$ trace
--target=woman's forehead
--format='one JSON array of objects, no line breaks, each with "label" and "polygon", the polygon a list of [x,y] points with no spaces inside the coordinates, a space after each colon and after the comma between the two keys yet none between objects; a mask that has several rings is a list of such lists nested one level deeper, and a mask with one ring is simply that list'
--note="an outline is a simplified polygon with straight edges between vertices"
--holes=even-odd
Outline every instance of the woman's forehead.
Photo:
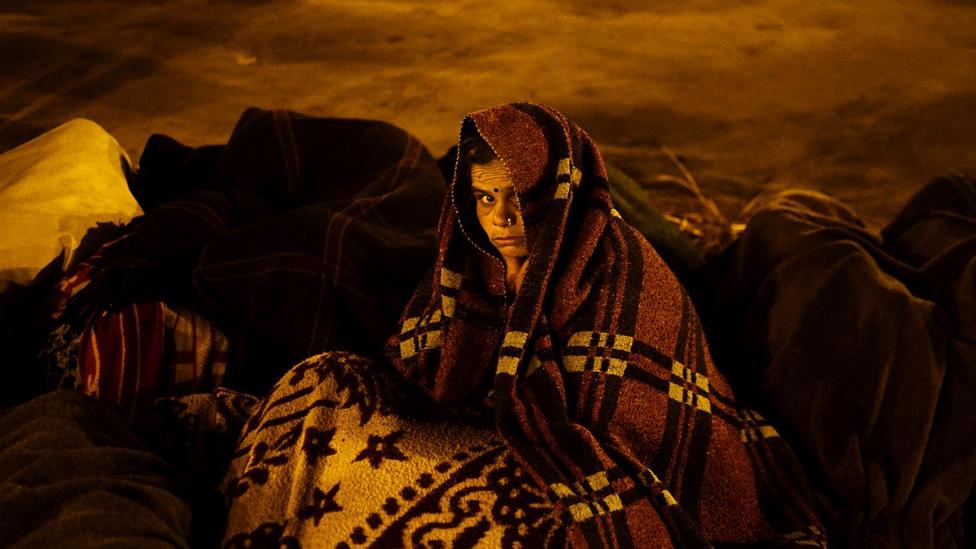
[{"label": "woman's forehead", "polygon": [[471,176],[472,186],[486,190],[494,188],[501,188],[510,187],[514,184],[505,166],[501,161],[496,160],[486,164],[472,164],[471,169]]}]

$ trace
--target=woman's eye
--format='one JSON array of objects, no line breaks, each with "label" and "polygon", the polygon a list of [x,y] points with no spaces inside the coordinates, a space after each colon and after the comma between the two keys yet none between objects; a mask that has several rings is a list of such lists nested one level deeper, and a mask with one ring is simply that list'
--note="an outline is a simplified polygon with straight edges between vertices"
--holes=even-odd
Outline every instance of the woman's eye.
[{"label": "woman's eye", "polygon": [[494,202],[494,197],[490,195],[484,194],[478,196],[477,199],[479,203],[484,204],[490,204]]}]

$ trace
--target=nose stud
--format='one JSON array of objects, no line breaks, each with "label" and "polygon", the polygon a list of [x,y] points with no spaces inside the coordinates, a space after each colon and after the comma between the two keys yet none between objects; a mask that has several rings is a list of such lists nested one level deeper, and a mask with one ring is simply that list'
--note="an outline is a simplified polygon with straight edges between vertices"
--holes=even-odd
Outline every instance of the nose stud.
[{"label": "nose stud", "polygon": [[513,219],[510,217],[506,217],[505,222],[506,220],[506,226],[512,226],[513,224]]}]

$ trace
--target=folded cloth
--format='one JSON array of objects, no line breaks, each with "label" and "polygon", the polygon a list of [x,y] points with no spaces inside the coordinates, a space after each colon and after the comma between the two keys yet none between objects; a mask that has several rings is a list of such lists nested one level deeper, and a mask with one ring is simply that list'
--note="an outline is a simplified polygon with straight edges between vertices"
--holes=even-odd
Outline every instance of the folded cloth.
[{"label": "folded cloth", "polygon": [[101,308],[82,316],[63,314],[66,303],[90,284],[93,264],[100,260],[100,251],[80,263],[63,276],[53,293],[55,318],[68,317],[54,327],[37,357],[48,389],[74,389],[102,400],[139,432],[154,420],[153,402],[161,396],[179,396],[211,390],[219,386],[226,368],[228,340],[209,320],[187,308],[156,301],[125,304],[112,310]]},{"label": "folded cloth", "polygon": [[116,416],[96,400],[70,391],[55,391],[0,413],[0,517],[0,547],[186,547],[190,528],[189,506],[178,496],[179,490],[173,471],[158,457],[148,451]]}]

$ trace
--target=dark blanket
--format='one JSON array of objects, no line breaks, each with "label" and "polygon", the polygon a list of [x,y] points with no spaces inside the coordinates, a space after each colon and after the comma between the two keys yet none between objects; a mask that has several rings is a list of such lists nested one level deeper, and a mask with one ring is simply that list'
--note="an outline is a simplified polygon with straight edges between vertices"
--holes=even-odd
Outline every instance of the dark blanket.
[{"label": "dark blanket", "polygon": [[927,185],[880,235],[868,231],[852,211],[826,196],[801,191],[780,195],[758,210],[737,244],[716,265],[716,279],[722,280],[725,325],[714,330],[723,340],[721,357],[729,371],[738,370],[740,387],[756,386],[767,408],[806,461],[836,539],[849,547],[965,547],[974,544],[973,515],[964,506],[976,482],[976,271],[976,190],[971,179],[952,174]]},{"label": "dark blanket", "polygon": [[433,158],[413,136],[385,122],[309,117],[290,112],[250,109],[243,114],[226,146],[191,149],[162,136],[153,136],[147,145],[133,190],[149,213],[132,223],[126,237],[102,252],[103,258],[94,269],[92,283],[76,297],[69,313],[152,299],[190,305],[216,321],[232,341],[226,384],[262,393],[289,364],[323,350],[344,349],[375,357],[422,274],[432,263],[436,245],[434,226],[446,187]]},{"label": "dark blanket", "polygon": [[189,534],[190,507],[174,494],[179,492],[174,473],[162,460],[146,450],[116,416],[94,399],[70,391],[56,391],[0,413],[0,547],[186,547]]}]

